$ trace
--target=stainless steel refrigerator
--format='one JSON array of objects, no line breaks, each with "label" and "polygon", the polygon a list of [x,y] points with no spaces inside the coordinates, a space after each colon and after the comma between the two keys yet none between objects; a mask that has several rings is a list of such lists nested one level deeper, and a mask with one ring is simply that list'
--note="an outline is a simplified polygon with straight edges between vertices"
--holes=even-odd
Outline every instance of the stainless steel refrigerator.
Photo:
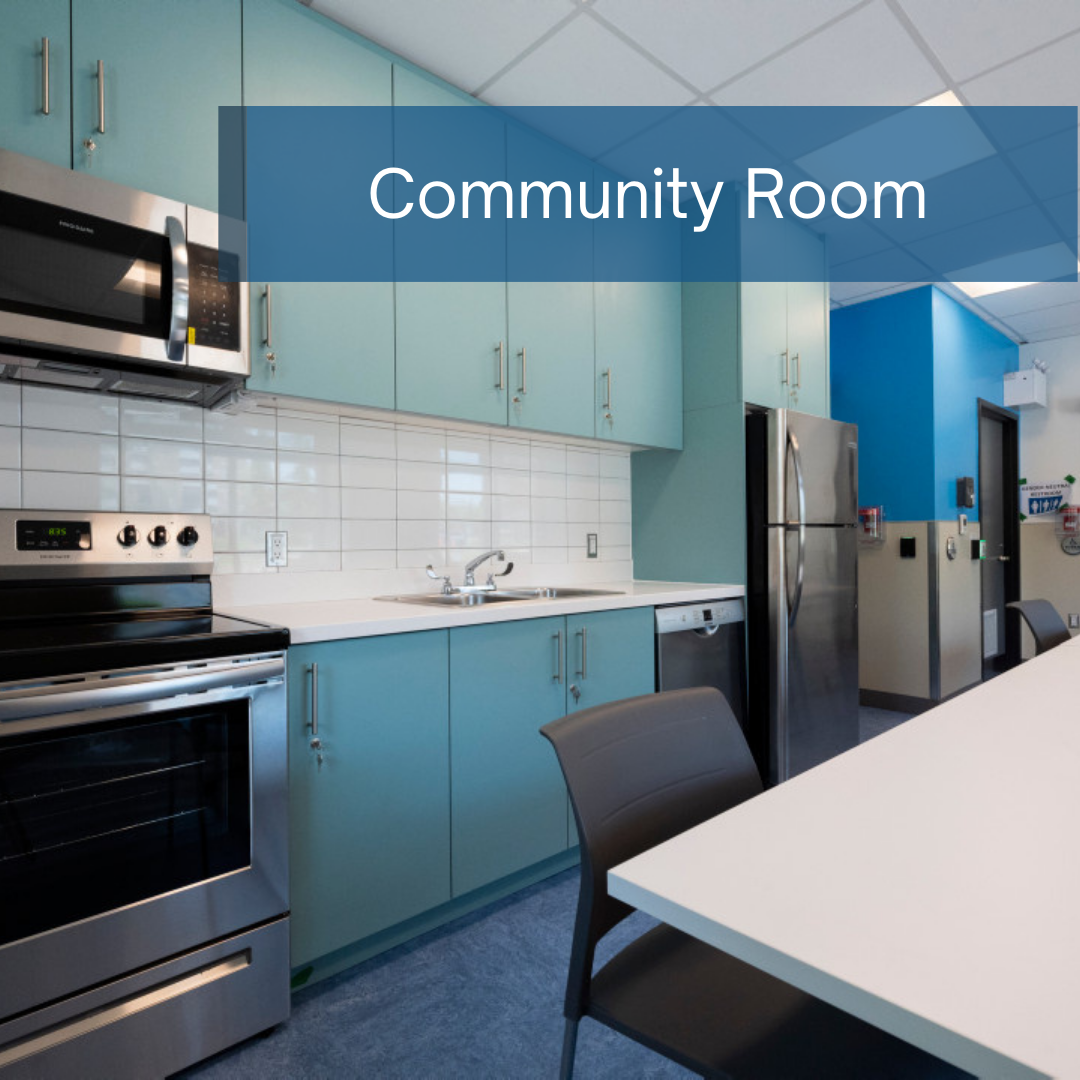
[{"label": "stainless steel refrigerator", "polygon": [[857,426],[781,409],[747,414],[749,737],[760,767],[771,783],[781,782],[846,750],[858,743],[857,528]]}]

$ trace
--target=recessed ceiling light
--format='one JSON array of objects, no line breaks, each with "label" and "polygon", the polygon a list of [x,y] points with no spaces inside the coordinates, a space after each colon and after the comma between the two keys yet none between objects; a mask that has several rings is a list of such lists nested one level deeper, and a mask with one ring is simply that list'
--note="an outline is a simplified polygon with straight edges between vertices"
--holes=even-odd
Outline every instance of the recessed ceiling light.
[{"label": "recessed ceiling light", "polygon": [[949,90],[918,103],[921,106],[961,106],[962,104],[953,91]]},{"label": "recessed ceiling light", "polygon": [[[1032,285],[1040,282],[1027,281],[1011,282],[980,281],[970,282],[951,281],[951,283],[964,292],[971,298],[977,298]],[[1080,262],[1078,262],[1078,275],[1080,275]]]}]

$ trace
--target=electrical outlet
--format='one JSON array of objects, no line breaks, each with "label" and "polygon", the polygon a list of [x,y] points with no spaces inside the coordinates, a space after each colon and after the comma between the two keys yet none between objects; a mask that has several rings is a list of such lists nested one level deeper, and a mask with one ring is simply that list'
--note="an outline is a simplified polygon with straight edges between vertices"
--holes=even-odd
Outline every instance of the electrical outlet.
[{"label": "electrical outlet", "polygon": [[1070,629],[1080,629],[1080,614],[1076,613],[1070,613],[1068,616],[1068,625]]},{"label": "electrical outlet", "polygon": [[286,531],[266,531],[266,565],[270,567],[277,567],[286,566],[288,562],[288,544]]},{"label": "electrical outlet", "polygon": [[587,558],[595,560],[598,556],[598,533],[587,533]]}]

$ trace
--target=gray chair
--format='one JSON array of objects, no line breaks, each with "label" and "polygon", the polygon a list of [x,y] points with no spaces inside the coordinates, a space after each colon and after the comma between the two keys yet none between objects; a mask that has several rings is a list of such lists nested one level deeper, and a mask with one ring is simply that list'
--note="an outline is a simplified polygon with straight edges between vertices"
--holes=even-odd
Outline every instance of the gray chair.
[{"label": "gray chair", "polygon": [[1034,599],[1008,603],[1006,607],[1017,612],[1027,624],[1035,640],[1036,654],[1040,654],[1071,639],[1071,635],[1064,621],[1051,603],[1042,599]]},{"label": "gray chair", "polygon": [[581,842],[581,881],[564,1008],[566,1026],[560,1075],[565,1080],[572,1076],[579,1021],[587,1015],[704,1076],[761,1080],[898,1080],[908,1078],[952,1080],[969,1075],[668,925],[659,925],[628,944],[594,975],[592,970],[597,942],[634,910],[607,895],[606,875],[612,867],[762,792],[761,780],[743,734],[725,698],[714,688],[694,688],[645,696],[591,708],[550,723],[540,730],[556,750],[570,793]]}]

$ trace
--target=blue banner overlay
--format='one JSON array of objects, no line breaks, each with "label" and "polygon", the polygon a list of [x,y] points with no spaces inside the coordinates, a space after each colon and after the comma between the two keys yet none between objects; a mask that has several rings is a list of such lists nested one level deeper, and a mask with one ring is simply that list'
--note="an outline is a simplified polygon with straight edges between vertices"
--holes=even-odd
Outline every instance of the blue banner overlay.
[{"label": "blue banner overlay", "polygon": [[[682,108],[534,107],[505,110],[464,104],[459,107],[223,107],[220,111],[220,196],[225,248],[246,249],[240,279],[290,281],[648,281],[659,280],[1024,281],[1077,280],[1077,107],[686,107]],[[809,242],[811,232],[826,237],[825,248]]]}]

